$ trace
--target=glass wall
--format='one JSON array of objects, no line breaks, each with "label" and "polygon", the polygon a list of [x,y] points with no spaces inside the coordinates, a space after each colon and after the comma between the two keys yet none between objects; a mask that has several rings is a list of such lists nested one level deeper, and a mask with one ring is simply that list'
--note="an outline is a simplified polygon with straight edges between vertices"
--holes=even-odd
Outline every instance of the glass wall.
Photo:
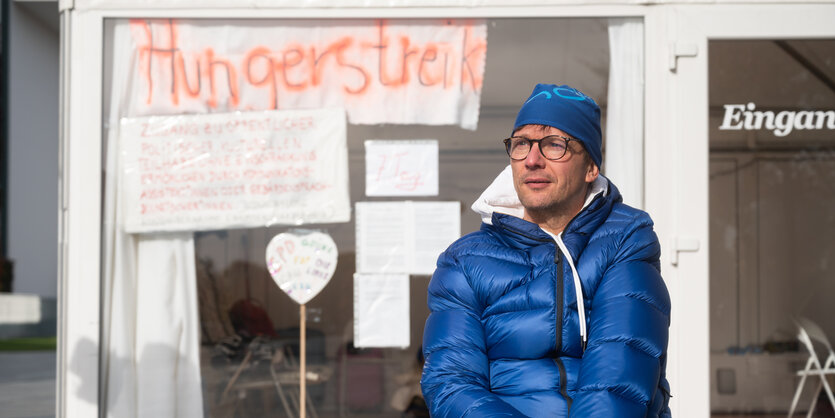
[{"label": "glass wall", "polygon": [[[810,39],[806,40],[759,40],[711,41],[709,45],[710,157],[710,294],[711,408],[714,415],[771,413],[786,416],[801,380],[795,373],[805,367],[810,353],[798,336],[802,324],[810,334],[835,336],[835,317],[831,297],[835,292],[835,123],[835,40]],[[816,412],[826,417],[834,412],[825,392],[816,392],[822,381],[813,375],[806,381],[797,401],[797,412],[810,410],[813,398],[820,397]],[[825,349],[818,354],[822,362],[827,354]]]},{"label": "glass wall", "polygon": [[[338,249],[337,268],[328,285],[306,305],[306,343],[308,407],[309,416],[399,416],[408,410],[417,417],[422,409],[419,384],[421,361],[420,348],[424,322],[427,316],[426,289],[431,276],[412,274],[409,279],[408,347],[357,347],[354,343],[354,297],[356,265],[356,203],[371,201],[454,201],[460,208],[460,234],[477,230],[481,219],[468,208],[508,162],[500,140],[509,135],[518,108],[537,82],[571,84],[597,100],[605,114],[609,64],[607,19],[489,19],[487,23],[487,53],[477,130],[417,124],[347,125],[349,187],[352,216],[349,222],[302,225],[331,235]],[[298,380],[300,308],[273,282],[263,257],[271,237],[296,227],[275,224],[256,228],[203,230],[193,232],[197,308],[199,315],[199,368],[205,417],[295,416],[299,408]],[[368,197],[365,188],[365,141],[373,139],[397,140],[436,139],[439,147],[439,191],[435,197]],[[232,26],[317,26],[317,21],[275,21],[231,21]],[[120,64],[118,46],[108,37],[106,75],[110,76]],[[104,120],[113,120],[113,102],[120,97],[106,92]],[[108,22],[110,34],[124,20]],[[157,367],[152,360],[142,367]]]}]

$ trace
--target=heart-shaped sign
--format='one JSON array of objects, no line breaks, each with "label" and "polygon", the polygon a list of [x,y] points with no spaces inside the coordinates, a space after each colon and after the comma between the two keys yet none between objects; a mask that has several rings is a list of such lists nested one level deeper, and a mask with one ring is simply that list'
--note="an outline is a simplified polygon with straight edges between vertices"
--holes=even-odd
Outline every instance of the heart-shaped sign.
[{"label": "heart-shaped sign", "polygon": [[272,238],[266,249],[266,259],[268,269],[273,279],[282,290],[299,304],[304,304],[317,295],[328,283],[334,274],[337,262],[337,248],[331,237],[325,233],[313,231],[301,231],[297,231],[281,233]]}]

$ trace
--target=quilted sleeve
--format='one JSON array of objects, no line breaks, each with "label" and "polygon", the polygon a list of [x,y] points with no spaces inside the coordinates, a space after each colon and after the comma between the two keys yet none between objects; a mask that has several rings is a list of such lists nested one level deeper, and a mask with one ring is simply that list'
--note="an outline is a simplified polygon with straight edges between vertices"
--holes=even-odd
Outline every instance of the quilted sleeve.
[{"label": "quilted sleeve", "polygon": [[421,383],[422,390],[432,417],[524,417],[520,412],[500,399],[489,390],[489,367],[486,352],[484,331],[480,319],[481,306],[463,271],[448,251],[439,257],[438,266],[431,280],[428,291],[428,302],[430,313],[424,330],[423,345],[425,361]]},{"label": "quilted sleeve", "polygon": [[666,354],[670,319],[670,302],[668,292],[659,271],[660,246],[650,224],[638,228],[622,243],[613,264],[606,271],[593,297],[589,318],[589,339],[578,378],[577,389],[570,411],[571,417],[640,417],[669,415],[668,403],[669,387],[665,377]]}]

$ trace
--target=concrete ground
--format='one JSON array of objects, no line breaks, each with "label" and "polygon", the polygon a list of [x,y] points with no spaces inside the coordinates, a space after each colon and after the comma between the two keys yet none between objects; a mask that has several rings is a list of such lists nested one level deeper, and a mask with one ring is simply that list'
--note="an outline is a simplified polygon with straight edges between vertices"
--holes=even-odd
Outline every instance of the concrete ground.
[{"label": "concrete ground", "polygon": [[0,352],[0,418],[55,418],[56,398],[56,353],[52,351],[34,351],[30,352]]}]

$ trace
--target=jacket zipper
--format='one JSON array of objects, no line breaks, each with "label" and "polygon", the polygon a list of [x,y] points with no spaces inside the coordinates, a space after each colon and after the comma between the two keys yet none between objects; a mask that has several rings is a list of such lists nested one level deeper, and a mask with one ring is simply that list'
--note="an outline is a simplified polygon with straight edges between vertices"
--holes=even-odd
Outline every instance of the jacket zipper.
[{"label": "jacket zipper", "polygon": [[562,335],[563,307],[563,291],[564,293],[563,285],[564,275],[561,262],[562,256],[558,247],[556,248],[554,261],[556,268],[556,288],[555,290],[556,298],[555,302],[556,306],[556,324],[557,328],[556,339],[556,351],[558,355],[561,350]]},{"label": "jacket zipper", "polygon": [[558,246],[555,250],[554,262],[557,270],[556,279],[556,326],[556,356],[554,359],[559,371],[560,387],[559,391],[566,401],[569,411],[573,400],[567,395],[567,379],[565,367],[560,357],[562,338],[563,306],[563,299],[564,285],[563,287],[564,275],[561,261],[562,256]]},{"label": "jacket zipper", "polygon": [[567,393],[567,379],[565,367],[563,363],[559,357],[556,357],[554,360],[558,368],[559,374],[560,394],[563,396],[567,403],[567,408],[569,412],[573,401],[573,400]]},{"label": "jacket zipper", "polygon": [[568,410],[570,410],[572,402],[572,398],[568,396],[567,389],[567,379],[565,367],[559,355],[561,350],[562,338],[563,302],[564,285],[563,287],[564,276],[563,269],[561,264],[562,256],[558,245],[550,239],[540,239],[508,227],[502,224],[501,228],[508,231],[539,242],[553,242],[555,247],[555,252],[554,261],[557,270],[556,279],[556,329],[556,346],[555,350],[556,354],[554,360],[558,368],[560,383],[560,394],[563,396],[567,403]]}]

